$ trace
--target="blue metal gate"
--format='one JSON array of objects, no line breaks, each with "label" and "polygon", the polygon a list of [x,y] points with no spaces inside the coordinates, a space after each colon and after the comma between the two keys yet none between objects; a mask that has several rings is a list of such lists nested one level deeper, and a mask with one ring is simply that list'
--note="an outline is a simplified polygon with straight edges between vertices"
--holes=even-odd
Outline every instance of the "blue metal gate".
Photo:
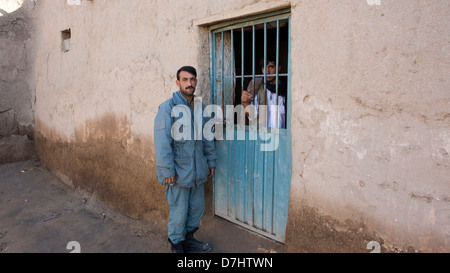
[{"label": "blue metal gate", "polygon": [[[292,164],[290,118],[291,114],[290,73],[290,12],[287,10],[222,25],[211,31],[211,84],[212,88],[211,101],[225,110],[227,105],[240,105],[241,90],[246,90],[248,82],[259,77],[266,81],[268,76],[285,79],[287,84],[287,101],[286,128],[276,129],[268,128],[264,131],[257,131],[256,135],[248,125],[244,126],[237,125],[234,118],[226,120],[224,124],[231,125],[234,131],[223,140],[216,140],[217,153],[219,158],[214,181],[214,198],[215,214],[260,234],[280,242],[285,242],[285,232],[288,215]],[[276,52],[276,65],[283,68],[274,75],[268,75],[265,66],[263,71],[258,71],[256,61],[258,56],[266,60],[268,52]],[[266,151],[267,144],[278,138],[278,143],[273,150]]]}]

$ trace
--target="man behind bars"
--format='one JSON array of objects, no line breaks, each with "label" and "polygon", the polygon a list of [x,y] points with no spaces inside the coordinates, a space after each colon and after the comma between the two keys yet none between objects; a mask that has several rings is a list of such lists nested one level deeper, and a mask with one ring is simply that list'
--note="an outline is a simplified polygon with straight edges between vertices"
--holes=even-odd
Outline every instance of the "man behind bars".
[{"label": "man behind bars", "polygon": [[[276,66],[276,56],[273,54],[268,54],[265,62],[263,56],[260,60],[260,65],[262,74],[266,74],[266,84],[264,84],[264,78],[259,77],[252,80],[248,86],[247,90],[243,90],[241,96],[241,101],[244,108],[250,105],[255,105],[254,109],[253,118],[262,118],[262,124],[268,128],[286,128],[286,115],[287,111],[286,107],[287,99],[287,84],[284,77],[279,77],[277,82],[276,73],[281,71],[281,65]],[[263,113],[263,116],[259,117],[259,105],[267,105],[267,112]],[[248,115],[249,119],[253,115]],[[277,86],[278,88],[278,98],[277,95]],[[272,106],[278,106],[275,108]]]}]

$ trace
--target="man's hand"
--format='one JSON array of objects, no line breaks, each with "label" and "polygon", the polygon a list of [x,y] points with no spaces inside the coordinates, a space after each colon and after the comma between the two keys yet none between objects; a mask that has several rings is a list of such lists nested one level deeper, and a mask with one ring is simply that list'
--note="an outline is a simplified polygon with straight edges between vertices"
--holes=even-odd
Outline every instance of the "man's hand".
[{"label": "man's hand", "polygon": [[241,102],[244,107],[246,107],[253,101],[253,97],[251,93],[249,91],[243,90],[242,93],[241,98]]},{"label": "man's hand", "polygon": [[215,169],[211,168],[209,170],[208,178],[212,177],[214,175]]},{"label": "man's hand", "polygon": [[164,179],[164,182],[170,185],[173,185],[175,182],[175,178],[174,176],[172,177],[168,177]]},{"label": "man's hand", "polygon": [[[176,181],[175,182],[175,177],[168,177],[164,179],[164,182],[170,185],[173,185]],[[211,177],[214,175],[215,169],[210,168],[209,171],[208,177],[210,178]]]}]

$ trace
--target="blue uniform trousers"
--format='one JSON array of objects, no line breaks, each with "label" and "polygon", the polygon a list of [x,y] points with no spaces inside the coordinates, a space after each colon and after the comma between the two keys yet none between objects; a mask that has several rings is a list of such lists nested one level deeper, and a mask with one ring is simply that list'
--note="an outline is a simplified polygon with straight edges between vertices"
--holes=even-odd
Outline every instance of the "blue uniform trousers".
[{"label": "blue uniform trousers", "polygon": [[167,201],[169,205],[168,235],[173,244],[176,244],[184,240],[186,233],[199,228],[200,221],[204,213],[205,207],[204,185],[202,183],[200,186],[192,188],[185,188],[176,186],[176,185],[167,187],[165,193]]}]

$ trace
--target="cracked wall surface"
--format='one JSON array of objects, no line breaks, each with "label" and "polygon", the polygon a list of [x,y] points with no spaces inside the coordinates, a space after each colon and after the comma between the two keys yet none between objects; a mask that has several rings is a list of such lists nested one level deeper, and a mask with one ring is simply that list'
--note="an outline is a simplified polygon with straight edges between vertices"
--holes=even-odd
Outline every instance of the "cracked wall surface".
[{"label": "cracked wall surface", "polygon": [[32,72],[34,62],[32,32],[33,32],[32,19],[33,3],[27,3],[16,10],[9,12],[1,9],[0,24],[0,93],[1,97],[0,106],[0,136],[6,136],[19,133],[19,131],[26,131],[28,126],[33,126],[34,122],[34,96]]},{"label": "cracked wall surface", "polygon": [[[344,251],[365,250],[364,240],[370,235],[382,238],[386,250],[395,245],[405,249],[409,247],[424,251],[450,251],[449,154],[450,149],[449,112],[450,99],[448,74],[449,70],[450,5],[448,1],[381,0],[381,5],[368,5],[367,1],[245,1],[194,1],[180,6],[180,1],[82,1],[82,6],[68,6],[65,1],[39,0],[36,9],[36,68],[34,73],[36,89],[36,139],[38,152],[45,165],[70,185],[93,194],[120,211],[137,218],[150,218],[153,210],[166,217],[164,190],[154,178],[153,121],[159,105],[175,91],[175,73],[182,65],[194,65],[199,71],[199,93],[209,102],[209,27],[195,25],[198,21],[224,20],[222,14],[242,16],[242,10],[250,14],[272,8],[277,4],[291,6],[292,118],[292,182],[286,248],[290,251],[336,251],[345,244]],[[308,238],[331,238],[314,234],[319,224],[328,227],[336,236],[317,245],[304,243]],[[63,52],[61,46],[61,31],[71,29],[70,52]]]},{"label": "cracked wall surface", "polygon": [[34,38],[33,40],[34,27],[32,21],[32,16],[34,8],[34,1],[21,1],[5,0],[0,3],[0,163],[5,163],[19,161],[28,159],[34,155],[33,137],[34,129],[34,109],[35,95],[33,71],[34,67]]},{"label": "cracked wall surface", "polygon": [[[449,251],[450,221],[448,196],[450,188],[448,151],[450,147],[449,115],[450,95],[448,74],[450,70],[449,55],[450,13],[449,3],[445,1],[422,2],[418,1],[382,1],[380,6],[367,7],[363,1],[341,1],[333,3],[325,1],[303,1],[293,11],[292,41],[294,54],[293,59],[293,127],[298,129],[293,135],[294,164],[291,199],[291,220],[301,213],[296,207],[308,205],[340,219],[350,219],[357,220],[378,231],[393,244],[397,243],[405,249],[409,245],[421,249],[440,251]],[[296,236],[293,228],[291,235]]]}]

